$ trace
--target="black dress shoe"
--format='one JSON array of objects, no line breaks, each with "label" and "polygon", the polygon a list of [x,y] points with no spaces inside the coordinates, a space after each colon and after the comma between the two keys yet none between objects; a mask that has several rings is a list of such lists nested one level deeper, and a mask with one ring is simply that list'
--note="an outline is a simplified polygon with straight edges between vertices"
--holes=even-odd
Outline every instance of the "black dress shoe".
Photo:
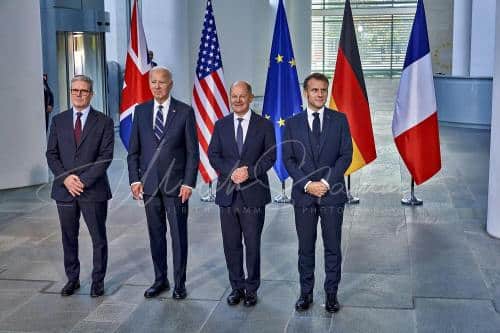
[{"label": "black dress shoe", "polygon": [[166,282],[156,282],[149,288],[145,291],[144,296],[146,298],[150,298],[158,296],[161,292],[166,291],[170,289],[170,286],[168,281],[164,281]]},{"label": "black dress shoe", "polygon": [[244,301],[244,306],[249,307],[255,306],[257,302],[257,294],[254,292],[248,292],[245,294]]},{"label": "black dress shoe", "polygon": [[185,299],[187,296],[187,292],[185,287],[175,287],[173,292],[172,297],[177,300]]},{"label": "black dress shoe", "polygon": [[244,291],[240,289],[234,289],[229,295],[227,298],[227,303],[230,305],[236,305],[240,303],[240,301],[244,299],[245,295]]},{"label": "black dress shoe", "polygon": [[61,293],[62,296],[69,296],[74,294],[75,290],[79,289],[80,288],[80,284],[79,281],[68,281],[64,287],[62,288]]},{"label": "black dress shoe", "polygon": [[310,306],[313,302],[313,295],[311,294],[301,294],[295,305],[295,309],[298,311],[306,311]]},{"label": "black dress shoe", "polygon": [[97,297],[104,295],[104,283],[101,281],[97,282],[92,282],[91,286],[90,295],[90,296],[94,298]]},{"label": "black dress shoe", "polygon": [[340,307],[337,297],[338,296],[334,293],[330,293],[332,294],[327,294],[326,297],[325,307],[326,311],[330,312],[331,313],[335,313],[339,311]]}]

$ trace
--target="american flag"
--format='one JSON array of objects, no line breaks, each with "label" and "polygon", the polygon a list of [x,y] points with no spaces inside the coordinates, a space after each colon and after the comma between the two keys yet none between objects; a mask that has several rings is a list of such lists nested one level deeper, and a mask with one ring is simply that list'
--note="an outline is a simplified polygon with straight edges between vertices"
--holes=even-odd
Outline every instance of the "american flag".
[{"label": "american flag", "polygon": [[147,48],[145,35],[140,14],[138,10],[137,1],[134,0],[132,8],[129,45],[127,53],[125,69],[124,85],[122,91],[122,98],[120,108],[120,136],[124,145],[128,149],[133,117],[135,106],[153,98],[152,94],[149,88],[149,71],[151,68],[147,58]]},{"label": "american flag", "polygon": [[210,142],[214,128],[215,122],[229,113],[229,105],[228,98],[224,84],[222,61],[220,51],[212,5],[212,0],[207,0],[206,8],[201,39],[193,89],[192,102],[196,118],[200,152],[200,157],[199,170],[205,182],[211,182],[217,178],[217,174],[210,164],[207,155],[208,146]]}]

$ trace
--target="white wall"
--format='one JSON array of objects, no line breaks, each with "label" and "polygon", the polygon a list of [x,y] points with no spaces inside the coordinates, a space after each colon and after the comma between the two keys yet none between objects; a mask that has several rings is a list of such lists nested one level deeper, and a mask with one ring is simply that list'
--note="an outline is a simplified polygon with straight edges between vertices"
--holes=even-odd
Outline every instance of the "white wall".
[{"label": "white wall", "polygon": [[471,35],[472,0],[454,0],[453,7],[453,30],[452,75],[457,76],[468,76],[470,68]]},{"label": "white wall", "polygon": [[0,189],[25,186],[43,183],[48,181],[48,171],[45,158],[46,143],[42,75],[42,59],[40,6],[38,0],[26,0],[22,1],[0,1],[0,38],[3,46],[0,55],[0,97],[1,102],[0,111],[1,118],[0,127]]},{"label": "white wall", "polygon": [[495,45],[494,49],[495,59],[493,83],[492,96],[492,117],[491,126],[490,149],[489,185],[488,194],[488,205],[487,228],[488,233],[495,237],[500,238],[500,156],[500,145],[497,143],[500,142],[500,61],[500,5],[496,9],[496,14]]},{"label": "white wall", "polygon": [[105,11],[110,12],[110,32],[105,34],[106,38],[106,55],[107,61],[116,61],[124,66],[125,62],[129,36],[128,33],[130,22],[129,20],[130,14],[127,14],[128,7],[127,6],[127,1],[121,0],[104,0]]},{"label": "white wall", "polygon": [[493,46],[495,41],[495,16],[496,0],[473,0],[472,5],[472,28],[471,35],[470,76],[493,76],[494,60],[494,50]]}]

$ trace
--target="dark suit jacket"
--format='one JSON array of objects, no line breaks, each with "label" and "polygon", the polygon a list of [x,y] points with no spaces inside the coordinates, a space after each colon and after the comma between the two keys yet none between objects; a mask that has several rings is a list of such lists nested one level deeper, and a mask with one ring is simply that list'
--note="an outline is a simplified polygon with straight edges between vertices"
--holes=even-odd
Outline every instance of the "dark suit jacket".
[{"label": "dark suit jacket", "polygon": [[[283,159],[286,168],[293,181],[292,198],[296,206],[307,206],[317,203],[325,206],[347,202],[344,174],[352,160],[352,141],[347,120],[344,114],[325,108],[322,127],[319,156],[315,160],[310,139],[311,132],[308,123],[306,110],[286,120],[285,131],[285,142],[283,146]],[[323,178],[330,184],[330,191],[320,199],[304,192],[304,186],[309,181],[318,181]]]},{"label": "dark suit jacket", "polygon": [[[166,120],[163,138],[159,143],[153,132],[153,115],[154,101],[152,100],[139,105],[135,108],[127,160],[128,164],[129,178],[130,183],[142,182],[144,186],[144,193],[148,195],[155,195],[159,188],[164,195],[178,196],[182,184],[195,187],[196,183],[199,158],[199,151],[194,112],[190,106],[172,98]],[[159,153],[155,156],[157,149]]]},{"label": "dark suit jacket", "polygon": [[216,122],[208,150],[208,158],[213,168],[219,173],[215,203],[221,206],[228,206],[232,204],[235,185],[231,180],[231,174],[237,167],[248,166],[249,179],[240,185],[241,195],[247,207],[261,207],[270,202],[271,198],[267,172],[274,164],[276,160],[275,134],[272,123],[266,119],[252,112],[241,156],[239,154],[235,137],[234,114],[230,114]]},{"label": "dark suit jacket", "polygon": [[80,144],[76,146],[74,135],[73,116],[73,109],[68,110],[53,117],[48,142],[46,156],[48,164],[55,177],[52,187],[52,198],[57,201],[68,202],[75,200],[67,190],[63,183],[64,179],[71,174],[77,175],[85,185],[84,192],[75,199],[86,201],[108,201],[112,196],[106,171],[113,159],[114,137],[114,127],[112,119],[102,113],[91,108],[84,126]]}]

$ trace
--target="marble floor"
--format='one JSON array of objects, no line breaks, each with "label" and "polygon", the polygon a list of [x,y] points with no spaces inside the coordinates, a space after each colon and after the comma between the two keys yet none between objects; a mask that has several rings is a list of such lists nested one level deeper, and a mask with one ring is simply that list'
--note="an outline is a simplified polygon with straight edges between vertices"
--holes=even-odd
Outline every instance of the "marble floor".
[{"label": "marble floor", "polygon": [[[168,292],[155,299],[147,300],[142,295],[153,279],[144,210],[129,197],[125,153],[121,143],[117,142],[114,162],[109,170],[114,196],[110,204],[107,224],[109,244],[109,261],[105,296],[95,299],[89,297],[91,245],[87,229],[82,222],[80,238],[81,277],[82,287],[75,296],[63,298],[58,293],[65,282],[60,235],[56,209],[49,196],[50,185],[0,191],[0,332],[320,332],[500,332],[500,240],[489,237],[485,230],[488,185],[489,131],[444,127],[440,130],[443,168],[434,178],[416,189],[417,195],[424,200],[424,206],[411,208],[401,206],[400,200],[409,190],[410,178],[394,146],[391,131],[392,110],[398,80],[367,80],[378,156],[377,160],[352,176],[353,193],[362,199],[359,205],[347,207],[343,228],[343,273],[339,293],[342,310],[334,316],[325,312],[322,287],[323,273],[322,243],[318,239],[315,301],[314,306],[306,313],[295,313],[294,303],[298,295],[297,244],[291,205],[268,205],[262,240],[262,283],[256,308],[229,307],[224,299],[230,291],[224,259],[217,206],[199,201],[208,189],[201,182],[190,202],[188,277],[188,298],[182,301],[173,300]],[[272,172],[274,194],[280,193],[280,186]]]}]

